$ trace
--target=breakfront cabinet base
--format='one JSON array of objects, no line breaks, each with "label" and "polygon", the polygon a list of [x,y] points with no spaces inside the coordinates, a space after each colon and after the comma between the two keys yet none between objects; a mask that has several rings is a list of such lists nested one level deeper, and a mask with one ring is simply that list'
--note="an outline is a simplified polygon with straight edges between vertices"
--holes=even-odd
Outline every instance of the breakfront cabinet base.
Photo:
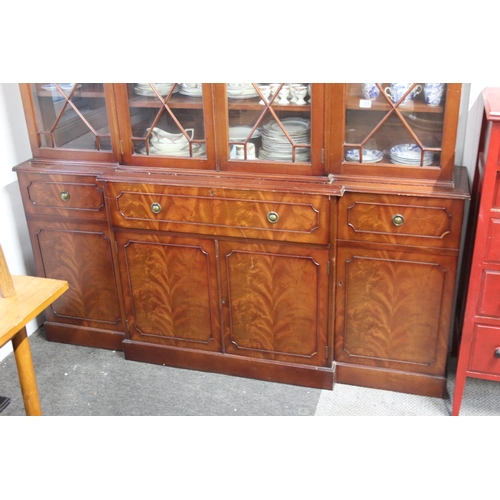
[{"label": "breakfront cabinet base", "polygon": [[446,376],[435,376],[369,367],[340,363],[336,363],[336,382],[340,384],[354,385],[364,387],[425,396],[441,398],[446,398]]},{"label": "breakfront cabinet base", "polygon": [[45,322],[44,325],[47,340],[57,342],[88,347],[93,347],[113,350],[122,351],[122,344],[125,338],[124,333],[92,328],[84,328],[72,325],[54,323],[52,322]]},{"label": "breakfront cabinet base", "polygon": [[172,347],[160,346],[126,340],[122,343],[125,359],[129,360],[209,372],[255,379],[314,388],[332,390],[335,382],[335,367],[328,368],[282,363],[267,360],[249,359],[238,356],[226,354],[183,349]]}]

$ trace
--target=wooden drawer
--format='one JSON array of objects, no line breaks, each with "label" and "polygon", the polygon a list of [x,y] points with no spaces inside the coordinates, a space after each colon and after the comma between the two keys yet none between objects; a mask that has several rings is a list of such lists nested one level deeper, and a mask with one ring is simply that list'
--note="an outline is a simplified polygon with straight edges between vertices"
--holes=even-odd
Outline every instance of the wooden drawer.
[{"label": "wooden drawer", "polygon": [[246,238],[279,240],[323,244],[327,244],[329,240],[329,200],[328,196],[273,192],[263,192],[213,188],[172,186],[109,182],[106,189],[109,200],[112,223],[119,227],[146,229]]},{"label": "wooden drawer", "polygon": [[494,375],[500,375],[500,358],[495,356],[496,349],[500,349],[500,327],[479,324],[475,326],[474,335],[469,362],[469,370],[476,372]]},{"label": "wooden drawer", "polygon": [[403,245],[413,245],[459,249],[463,214],[463,200],[459,200],[404,196],[349,193],[340,198],[338,217],[338,237],[342,240],[367,241]]},{"label": "wooden drawer", "polygon": [[23,173],[19,172],[19,181],[26,214],[47,216],[52,215],[77,218],[106,219],[106,214],[103,189],[93,176]]}]

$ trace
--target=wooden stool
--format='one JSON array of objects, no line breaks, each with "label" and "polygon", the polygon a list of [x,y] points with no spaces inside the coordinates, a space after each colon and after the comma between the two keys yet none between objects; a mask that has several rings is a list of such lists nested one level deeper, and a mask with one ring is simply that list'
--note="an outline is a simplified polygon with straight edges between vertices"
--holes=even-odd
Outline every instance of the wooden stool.
[{"label": "wooden stool", "polygon": [[68,285],[66,281],[26,276],[11,276],[1,246],[0,247],[0,347],[2,347],[10,340],[12,341],[26,415],[42,415],[41,408],[29,341],[25,326],[68,289]]}]

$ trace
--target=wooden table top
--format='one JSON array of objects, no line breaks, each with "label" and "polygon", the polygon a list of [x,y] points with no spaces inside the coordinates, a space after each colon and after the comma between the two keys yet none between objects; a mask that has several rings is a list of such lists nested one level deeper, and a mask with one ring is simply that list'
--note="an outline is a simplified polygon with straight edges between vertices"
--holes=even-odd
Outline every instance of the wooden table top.
[{"label": "wooden table top", "polygon": [[13,275],[12,279],[16,293],[16,296],[4,298],[0,294],[0,347],[12,338],[17,332],[38,315],[48,306],[64,293],[68,288],[68,282],[60,280],[27,276],[19,276]]}]

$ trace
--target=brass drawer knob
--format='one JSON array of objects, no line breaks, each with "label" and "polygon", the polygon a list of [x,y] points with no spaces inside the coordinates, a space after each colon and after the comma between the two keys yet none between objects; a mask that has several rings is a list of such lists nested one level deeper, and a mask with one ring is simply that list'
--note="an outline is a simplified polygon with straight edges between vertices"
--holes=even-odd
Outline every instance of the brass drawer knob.
[{"label": "brass drawer knob", "polygon": [[159,214],[161,212],[162,208],[160,204],[156,202],[153,202],[151,206],[151,211],[156,214]]},{"label": "brass drawer knob", "polygon": [[500,347],[496,347],[498,348],[495,348],[494,353],[494,357],[496,358],[500,358]]},{"label": "brass drawer knob", "polygon": [[279,216],[277,212],[272,211],[268,213],[267,218],[269,222],[274,224],[275,223],[279,220]]},{"label": "brass drawer knob", "polygon": [[69,192],[65,191],[61,191],[60,196],[61,200],[64,201],[68,201],[70,199],[70,195]]},{"label": "brass drawer knob", "polygon": [[398,227],[403,225],[405,220],[403,216],[399,214],[397,214],[393,216],[392,221],[394,225]]}]

